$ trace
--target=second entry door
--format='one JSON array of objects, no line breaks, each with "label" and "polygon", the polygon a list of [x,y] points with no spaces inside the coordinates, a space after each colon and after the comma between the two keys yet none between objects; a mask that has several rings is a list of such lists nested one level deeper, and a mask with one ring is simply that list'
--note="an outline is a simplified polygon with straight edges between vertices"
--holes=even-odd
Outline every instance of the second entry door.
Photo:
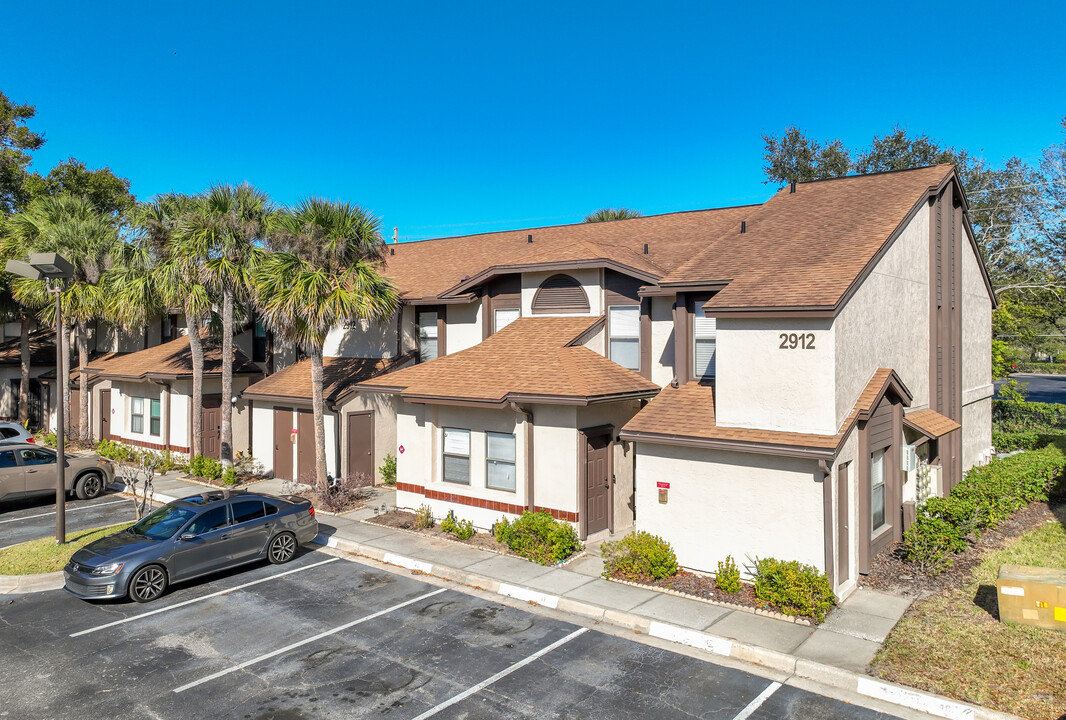
[{"label": "second entry door", "polygon": [[348,414],[347,441],[348,475],[362,474],[373,482],[375,475],[373,458],[372,433],[373,422],[371,413]]},{"label": "second entry door", "polygon": [[297,429],[297,480],[304,483],[315,484],[315,445],[313,411],[301,409],[297,411],[298,416]]},{"label": "second entry door", "polygon": [[221,406],[222,398],[219,394],[212,396],[204,396],[202,412],[201,452],[206,458],[221,459]]},{"label": "second entry door", "polygon": [[588,535],[607,529],[609,521],[610,485],[609,457],[610,439],[608,433],[587,437],[586,460],[586,531]]}]

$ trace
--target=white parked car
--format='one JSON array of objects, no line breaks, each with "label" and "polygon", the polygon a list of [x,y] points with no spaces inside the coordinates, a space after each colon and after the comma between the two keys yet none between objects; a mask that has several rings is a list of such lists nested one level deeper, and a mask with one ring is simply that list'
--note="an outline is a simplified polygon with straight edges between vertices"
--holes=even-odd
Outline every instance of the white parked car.
[{"label": "white parked car", "polygon": [[0,421],[0,444],[14,442],[35,443],[34,436],[24,427],[20,423]]}]

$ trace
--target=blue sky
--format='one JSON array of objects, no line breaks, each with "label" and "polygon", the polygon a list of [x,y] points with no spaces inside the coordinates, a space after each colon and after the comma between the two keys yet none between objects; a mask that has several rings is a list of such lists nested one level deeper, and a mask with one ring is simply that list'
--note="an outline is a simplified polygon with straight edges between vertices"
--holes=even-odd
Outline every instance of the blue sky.
[{"label": "blue sky", "polygon": [[763,201],[774,189],[762,183],[762,137],[796,123],[812,137],[858,146],[898,125],[980,154],[996,165],[1012,154],[1035,160],[1043,147],[1063,140],[1066,3],[1047,2],[910,3],[809,3],[792,1],[745,4],[644,2],[442,3],[438,2],[40,3],[9,12],[0,87],[13,101],[37,105],[38,115],[30,124],[49,140],[34,162],[42,172],[69,155],[129,178],[139,198],[167,191],[196,192],[215,182],[252,182],[285,204],[313,194],[355,202],[382,217],[385,233],[412,239],[577,221],[598,207],[626,205],[651,213]]}]

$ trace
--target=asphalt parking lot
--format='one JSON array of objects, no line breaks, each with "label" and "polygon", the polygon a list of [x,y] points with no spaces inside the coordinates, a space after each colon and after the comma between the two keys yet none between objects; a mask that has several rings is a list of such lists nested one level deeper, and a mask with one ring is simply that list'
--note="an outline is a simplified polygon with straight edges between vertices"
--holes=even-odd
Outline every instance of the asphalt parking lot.
[{"label": "asphalt parking lot", "polygon": [[[55,533],[55,495],[51,494],[13,501],[0,501],[0,549],[11,545],[45,537],[52,537]],[[68,535],[80,531],[135,520],[136,516],[133,501],[129,498],[109,491],[92,500],[69,500],[65,506],[65,522]]]},{"label": "asphalt parking lot", "polygon": [[173,588],[157,603],[85,602],[60,591],[0,598],[0,671],[5,689],[0,718],[239,718],[247,720],[350,717],[439,718],[810,718],[884,718],[888,716],[747,673],[421,581],[417,575],[396,574],[313,550],[282,566],[259,564]]}]

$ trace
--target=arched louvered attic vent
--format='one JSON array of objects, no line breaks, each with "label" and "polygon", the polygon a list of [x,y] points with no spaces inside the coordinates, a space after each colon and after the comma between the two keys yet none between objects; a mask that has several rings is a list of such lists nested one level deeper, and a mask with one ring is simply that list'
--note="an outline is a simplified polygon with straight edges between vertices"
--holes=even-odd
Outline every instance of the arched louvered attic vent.
[{"label": "arched louvered attic vent", "polygon": [[584,290],[576,279],[568,275],[562,274],[556,274],[546,279],[535,293],[532,304],[532,313],[540,314],[587,313],[591,310],[588,298]]}]

